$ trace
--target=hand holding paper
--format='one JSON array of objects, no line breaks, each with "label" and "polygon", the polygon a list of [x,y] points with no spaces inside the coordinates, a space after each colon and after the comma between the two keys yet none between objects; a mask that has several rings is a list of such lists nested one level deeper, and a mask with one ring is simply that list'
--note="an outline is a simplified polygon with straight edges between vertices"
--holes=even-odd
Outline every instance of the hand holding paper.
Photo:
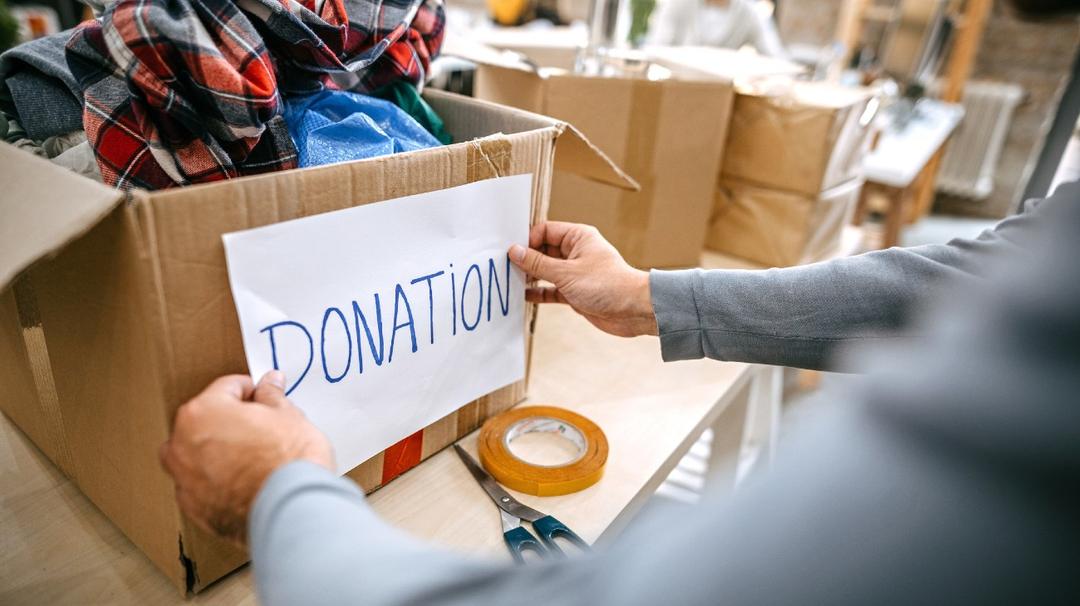
[{"label": "hand holding paper", "polygon": [[248,376],[236,375],[220,377],[198,395],[177,410],[172,436],[159,450],[162,464],[175,481],[177,501],[186,516],[207,530],[241,544],[245,541],[248,513],[259,490],[273,471],[292,461],[305,460],[330,469],[334,468],[334,456],[329,442],[283,394],[284,376],[279,372],[272,372],[263,377],[256,386]]},{"label": "hand holding paper", "polygon": [[595,326],[613,335],[627,337],[658,334],[650,296],[649,273],[629,266],[619,253],[593,226],[561,222],[545,222],[532,227],[528,249],[517,244],[510,249],[510,259],[531,276],[554,284],[529,288],[526,294],[529,301],[539,303],[567,303]]},{"label": "hand holding paper", "polygon": [[511,264],[506,252],[512,243],[526,244],[532,188],[531,174],[482,181],[463,186],[275,224],[223,237],[249,368],[255,376],[272,369],[283,369],[288,377],[286,393],[330,439],[338,454],[338,471],[343,472],[473,400],[524,377],[525,367],[524,275]]}]

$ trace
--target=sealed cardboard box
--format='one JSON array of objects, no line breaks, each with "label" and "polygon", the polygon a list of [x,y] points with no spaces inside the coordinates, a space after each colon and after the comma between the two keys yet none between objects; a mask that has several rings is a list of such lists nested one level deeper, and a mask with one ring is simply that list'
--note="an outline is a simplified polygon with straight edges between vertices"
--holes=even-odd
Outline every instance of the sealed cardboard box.
[{"label": "sealed cardboard box", "polygon": [[641,185],[640,192],[620,191],[569,173],[556,173],[549,215],[552,219],[588,223],[597,226],[631,264],[641,267],[669,267],[698,265],[725,143],[734,91],[731,82],[708,74],[646,59],[616,76],[589,76],[573,73],[576,49],[559,47],[514,47],[515,55],[490,50],[462,49],[449,43],[445,52],[462,54],[478,63],[475,85],[475,96],[572,122]]},{"label": "sealed cardboard box", "polygon": [[742,181],[724,178],[717,187],[715,211],[711,221],[708,237],[708,248],[756,262],[769,267],[782,267],[821,260],[839,247],[844,227],[850,222],[861,190],[862,179],[855,179],[814,196],[762,187]]},{"label": "sealed cardboard box", "polygon": [[[246,554],[198,530],[182,517],[175,503],[172,483],[158,464],[157,449],[167,437],[175,409],[220,374],[247,372],[240,330],[230,290],[221,234],[507,175],[533,174],[532,219],[541,220],[546,213],[552,172],[557,165],[611,183],[628,185],[621,173],[566,123],[498,105],[432,91],[426,97],[443,118],[457,145],[170,190],[118,192],[7,145],[0,145],[0,170],[4,184],[0,233],[0,409],[182,590],[197,591],[246,561]],[[522,381],[470,403],[349,472],[364,489],[371,491],[478,426],[488,416],[513,405],[525,395]]]},{"label": "sealed cardboard box", "polygon": [[862,160],[868,148],[871,122],[878,105],[866,89],[827,84],[770,80],[767,85],[739,88],[734,104],[722,172],[725,178],[736,178],[763,186],[815,196],[824,191],[861,176]]}]

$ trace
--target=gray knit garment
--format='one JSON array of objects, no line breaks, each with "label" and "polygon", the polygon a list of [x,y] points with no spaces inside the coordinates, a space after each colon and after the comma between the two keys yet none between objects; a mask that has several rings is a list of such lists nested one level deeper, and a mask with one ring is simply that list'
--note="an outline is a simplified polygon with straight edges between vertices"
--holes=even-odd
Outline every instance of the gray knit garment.
[{"label": "gray knit garment", "polygon": [[19,121],[29,138],[39,142],[49,137],[82,130],[82,93],[66,62],[65,46],[71,34],[71,29],[22,44],[0,55],[0,110]]}]

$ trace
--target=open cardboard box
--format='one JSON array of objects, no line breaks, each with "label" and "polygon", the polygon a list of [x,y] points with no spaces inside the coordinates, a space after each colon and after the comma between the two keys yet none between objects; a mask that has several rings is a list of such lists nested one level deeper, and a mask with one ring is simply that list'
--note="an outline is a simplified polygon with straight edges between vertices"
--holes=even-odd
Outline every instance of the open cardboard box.
[{"label": "open cardboard box", "polygon": [[596,225],[631,264],[641,267],[673,267],[698,265],[703,247],[725,145],[734,93],[732,81],[689,64],[643,57],[653,68],[636,75],[602,76],[581,75],[573,72],[577,48],[562,45],[494,47],[457,37],[448,37],[443,54],[461,56],[478,64],[474,90],[477,97],[559,118],[575,124],[642,186],[640,192],[619,191],[571,173],[556,174],[553,187],[550,218]]},{"label": "open cardboard box", "polygon": [[[0,146],[0,209],[0,409],[183,591],[198,591],[246,561],[248,555],[198,529],[184,519],[176,506],[172,483],[158,465],[157,448],[167,438],[175,409],[221,374],[247,372],[239,325],[229,286],[221,234],[506,175],[533,174],[532,221],[545,218],[554,169],[564,169],[604,183],[633,188],[635,184],[568,123],[519,110],[430,90],[425,95],[458,143],[445,147],[156,192],[115,190],[4,144]],[[479,426],[486,417],[518,403],[525,395],[524,380],[474,401],[352,470],[349,475],[369,492]],[[527,343],[536,310],[527,312]]]}]

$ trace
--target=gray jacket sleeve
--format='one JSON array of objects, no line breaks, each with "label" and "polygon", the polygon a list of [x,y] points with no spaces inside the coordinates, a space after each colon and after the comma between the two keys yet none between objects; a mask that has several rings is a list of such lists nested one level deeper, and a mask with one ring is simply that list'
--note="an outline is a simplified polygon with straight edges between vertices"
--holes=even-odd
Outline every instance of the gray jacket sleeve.
[{"label": "gray jacket sleeve", "polygon": [[1024,213],[1005,219],[973,240],[956,239],[947,244],[883,250],[799,267],[763,270],[714,270],[652,271],[650,278],[652,300],[660,334],[662,357],[667,361],[702,358],[769,364],[814,369],[835,369],[834,353],[841,344],[864,342],[883,342],[921,337],[908,319],[944,283],[983,279],[996,259],[1026,254],[1037,241],[1045,206],[1059,203],[1050,198],[1040,203],[1030,203]]},{"label": "gray jacket sleeve", "polygon": [[309,463],[294,463],[275,472],[260,492],[249,522],[256,587],[265,604],[464,605],[468,604],[619,605],[1005,603],[1079,603],[1080,582],[1074,566],[1080,555],[1080,490],[1080,405],[1080,312],[1080,189],[1068,188],[1074,201],[1044,226],[1042,236],[1054,252],[1019,261],[1022,269],[953,294],[916,342],[894,343],[858,357],[876,368],[846,406],[836,406],[784,442],[772,470],[728,499],[709,493],[697,507],[642,515],[613,543],[590,556],[523,567],[443,552],[415,541],[378,520],[353,484]]}]

